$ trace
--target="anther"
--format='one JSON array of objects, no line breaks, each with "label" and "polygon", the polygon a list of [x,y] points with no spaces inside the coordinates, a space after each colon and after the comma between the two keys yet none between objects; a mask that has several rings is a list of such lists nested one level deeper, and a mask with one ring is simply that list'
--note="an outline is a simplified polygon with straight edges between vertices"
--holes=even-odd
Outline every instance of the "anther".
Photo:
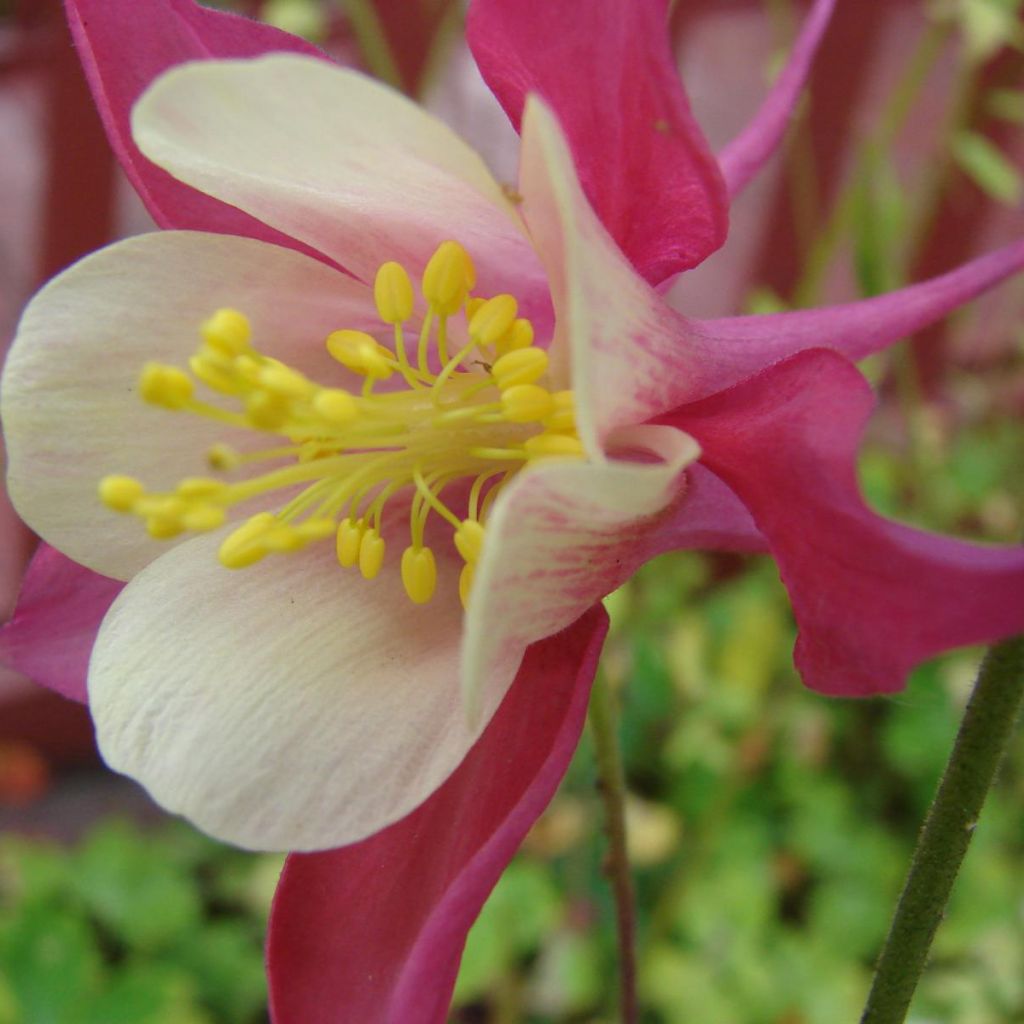
[{"label": "anther", "polygon": [[462,307],[468,293],[475,285],[475,269],[469,255],[461,245],[454,241],[444,241],[438,248],[428,262],[422,277],[422,290],[424,298],[439,315],[446,316],[453,314]]},{"label": "anther", "polygon": [[237,468],[242,463],[242,456],[232,447],[224,443],[217,443],[208,448],[206,456],[207,462],[212,469],[226,471]]},{"label": "anther", "polygon": [[182,370],[175,367],[156,363],[149,363],[144,366],[139,383],[141,397],[148,403],[171,409],[180,409],[188,403],[193,393],[193,382]]},{"label": "anther", "polygon": [[385,543],[377,531],[371,527],[363,535],[360,542],[358,562],[361,574],[366,580],[371,580],[377,576],[382,565],[385,551]]},{"label": "anther", "polygon": [[361,520],[355,521],[350,518],[346,518],[339,523],[337,528],[336,543],[337,557],[340,565],[347,568],[355,565],[359,559],[362,537],[365,530]]},{"label": "anther", "polygon": [[226,519],[226,512],[223,507],[205,502],[196,502],[189,506],[182,515],[180,521],[183,527],[187,530],[198,532],[210,531],[223,525]]},{"label": "anther", "polygon": [[407,272],[399,263],[392,261],[383,264],[378,270],[374,285],[374,296],[377,309],[382,321],[388,324],[397,324],[405,322],[412,316],[414,302],[412,284]]},{"label": "anther", "polygon": [[274,394],[287,399],[307,399],[315,393],[316,387],[301,373],[274,360],[259,369],[258,381],[261,386]]},{"label": "anther", "polygon": [[248,420],[257,428],[270,431],[274,431],[283,424],[287,416],[288,408],[287,401],[278,394],[261,390],[249,395],[245,402],[245,409]]},{"label": "anther", "polygon": [[256,563],[268,554],[268,550],[262,543],[262,538],[272,526],[276,518],[268,511],[251,516],[244,524],[233,531],[221,544],[218,554],[221,564],[230,569],[241,569]]},{"label": "anther", "polygon": [[553,411],[541,421],[546,429],[555,432],[575,431],[575,407],[574,392],[567,390],[552,393]]},{"label": "anther", "polygon": [[225,490],[225,484],[218,480],[202,477],[189,477],[180,481],[176,488],[177,495],[183,498],[192,499],[211,498]]},{"label": "anther", "polygon": [[269,527],[260,538],[260,542],[269,552],[280,553],[292,553],[302,549],[305,545],[305,541],[299,533],[288,524],[277,522]]},{"label": "anther", "polygon": [[528,439],[522,444],[531,459],[554,457],[566,457],[581,458],[585,454],[582,443],[577,437],[567,434],[545,432]]},{"label": "anther", "polygon": [[326,420],[335,425],[342,425],[353,421],[357,416],[357,405],[353,396],[342,389],[325,389],[319,391],[313,401],[313,409]]},{"label": "anther", "polygon": [[355,373],[378,380],[387,379],[393,373],[391,353],[377,342],[375,338],[365,332],[345,329],[333,332],[327,338],[326,345],[331,356]]},{"label": "anther", "polygon": [[134,478],[122,475],[111,475],[103,478],[100,482],[98,490],[100,499],[105,505],[113,510],[123,513],[131,513],[136,503],[146,492],[142,483]]},{"label": "anther", "polygon": [[183,532],[184,527],[178,519],[167,517],[151,516],[146,518],[145,524],[148,535],[154,540],[165,540],[173,538]]},{"label": "anther", "polygon": [[190,370],[196,378],[213,390],[226,395],[233,396],[239,392],[239,384],[231,370],[231,363],[217,355],[200,353],[190,357],[188,363]]},{"label": "anther", "polygon": [[496,384],[502,391],[518,385],[533,384],[547,372],[549,363],[547,353],[542,349],[531,347],[512,351],[500,357],[493,365],[491,372]]},{"label": "anther", "polygon": [[177,496],[156,494],[144,494],[136,500],[132,508],[133,513],[142,516],[177,521],[186,510],[188,506],[187,502]]},{"label": "anther", "polygon": [[467,562],[463,567],[460,574],[458,587],[459,591],[460,600],[464,609],[468,606],[469,598],[475,572],[475,563],[471,562]]},{"label": "anther", "polygon": [[435,558],[430,548],[411,545],[403,552],[401,563],[401,576],[406,592],[411,600],[417,604],[425,604],[430,600],[436,588],[437,574]]},{"label": "anther", "polygon": [[248,349],[251,335],[251,328],[248,318],[238,310],[223,308],[218,310],[201,325],[200,332],[207,345],[226,356],[233,357],[241,354]]},{"label": "anther", "polygon": [[485,534],[484,527],[476,520],[467,519],[462,521],[459,527],[454,534],[454,543],[460,554],[467,563],[476,562],[480,554]]},{"label": "anther", "polygon": [[509,352],[530,347],[534,340],[534,330],[531,322],[523,318],[517,318],[513,323],[506,334],[496,342],[496,348],[499,356]]},{"label": "anther", "polygon": [[554,405],[550,392],[534,384],[520,384],[503,391],[501,396],[504,418],[510,422],[523,423],[540,421],[551,413]]},{"label": "anther", "polygon": [[487,300],[475,311],[469,322],[469,332],[471,337],[481,345],[492,345],[504,336],[510,329],[515,320],[518,308],[515,298],[508,294],[501,294]]}]

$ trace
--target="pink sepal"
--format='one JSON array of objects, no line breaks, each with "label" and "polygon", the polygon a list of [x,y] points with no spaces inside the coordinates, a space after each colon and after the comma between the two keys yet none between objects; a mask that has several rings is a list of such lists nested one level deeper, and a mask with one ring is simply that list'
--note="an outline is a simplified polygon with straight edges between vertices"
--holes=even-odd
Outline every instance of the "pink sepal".
[{"label": "pink sepal", "polygon": [[665,0],[593,0],[582,10],[577,5],[546,0],[473,0],[466,35],[481,73],[518,130],[527,93],[537,92],[556,114],[570,145],[582,187],[605,226],[639,272],[654,284],[700,263],[724,243],[729,209],[718,165],[692,115],[670,50]]},{"label": "pink sepal", "polygon": [[70,560],[45,543],[41,542],[24,576],[18,602],[11,620],[0,629],[0,661],[39,684],[81,703],[87,703],[86,677],[90,652],[102,619],[124,584],[93,572]]},{"label": "pink sepal", "polygon": [[703,462],[738,494],[767,540],[789,594],[800,631],[794,658],[808,686],[831,695],[860,696],[900,690],[910,669],[938,652],[968,644],[993,642],[1024,629],[1024,549],[988,547],[939,536],[883,519],[866,506],[857,484],[856,459],[864,427],[875,399],[862,375],[842,357],[831,351],[810,349],[719,394],[681,408],[661,420],[691,433],[703,447]]},{"label": "pink sepal", "polygon": [[689,322],[691,331],[706,346],[705,362],[719,361],[726,372],[717,374],[722,385],[774,362],[810,347],[829,347],[856,361],[881,350],[931,324],[1024,269],[1024,239],[973,259],[946,273],[879,296],[829,307]]},{"label": "pink sepal", "polygon": [[179,182],[143,157],[131,138],[130,114],[133,104],[152,81],[168,68],[190,61],[214,58],[248,57],[276,51],[287,51],[327,59],[326,55],[307,42],[272,27],[244,17],[203,8],[190,0],[66,0],[66,13],[81,60],[112,147],[125,172],[157,224],[162,228],[191,229],[247,236],[281,244],[309,253],[309,249],[236,209]]},{"label": "pink sepal", "polygon": [[274,1024],[335,1024],[347,1020],[363,1024],[441,1024],[445,1019],[466,935],[496,881],[527,832],[551,798],[575,750],[585,716],[590,688],[608,622],[602,608],[596,607],[563,632],[529,649],[516,681],[493,720],[456,772],[420,807],[398,823],[360,843],[330,852],[290,856],[279,884],[271,918],[267,953]]},{"label": "pink sepal", "polygon": [[786,64],[754,117],[737,137],[728,143],[719,155],[719,161],[730,199],[735,198],[773,155],[782,141],[805,85],[816,53],[830,21],[837,0],[816,0],[793,47]]}]

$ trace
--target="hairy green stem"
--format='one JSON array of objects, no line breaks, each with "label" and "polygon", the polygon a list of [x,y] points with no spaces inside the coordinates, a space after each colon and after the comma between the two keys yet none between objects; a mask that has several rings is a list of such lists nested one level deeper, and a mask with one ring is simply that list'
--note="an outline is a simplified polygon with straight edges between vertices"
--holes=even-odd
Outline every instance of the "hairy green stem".
[{"label": "hairy green stem", "polygon": [[590,703],[588,719],[595,747],[598,773],[598,786],[605,808],[605,826],[609,844],[606,871],[611,883],[615,904],[619,951],[620,1006],[623,1024],[635,1024],[639,1020],[636,989],[636,917],[634,892],[626,845],[625,799],[626,793],[623,765],[618,735],[617,708],[603,673],[599,671],[595,681]]},{"label": "hairy green stem", "polygon": [[985,658],[938,791],[924,823],[905,884],[877,968],[861,1024],[903,1024],[955,880],[1024,700],[1024,637],[1016,637],[993,647]]}]

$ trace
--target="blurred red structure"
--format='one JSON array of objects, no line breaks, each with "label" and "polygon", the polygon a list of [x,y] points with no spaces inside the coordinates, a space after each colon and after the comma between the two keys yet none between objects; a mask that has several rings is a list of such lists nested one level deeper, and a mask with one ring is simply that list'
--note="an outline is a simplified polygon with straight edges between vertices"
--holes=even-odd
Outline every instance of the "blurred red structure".
[{"label": "blurred red structure", "polygon": [[[107,243],[114,235],[116,168],[76,56],[58,0],[23,0],[15,5],[11,21],[0,28],[0,87],[9,88],[14,81],[35,89],[40,98],[40,138],[44,169],[32,218],[38,243],[31,251],[21,284],[31,290],[90,250]],[[86,710],[38,688],[22,686],[10,675],[0,678],[0,784],[5,798],[26,800],[45,789],[46,762],[69,763],[95,759],[91,725]],[[34,546],[34,539],[6,504],[0,512],[0,526],[4,539],[0,583],[0,604],[8,614],[15,600],[19,578]],[[17,286],[9,270],[3,281],[5,310],[13,311],[24,295],[11,294]],[[9,241],[8,247],[30,247],[31,239]]]}]

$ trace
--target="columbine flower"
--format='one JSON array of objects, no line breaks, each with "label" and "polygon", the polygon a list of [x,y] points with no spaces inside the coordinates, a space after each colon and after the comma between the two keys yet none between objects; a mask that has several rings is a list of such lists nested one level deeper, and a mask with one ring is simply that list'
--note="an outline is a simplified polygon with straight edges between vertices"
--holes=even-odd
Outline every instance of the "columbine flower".
[{"label": "columbine flower", "polygon": [[[334,1015],[340,996],[348,1020],[442,1017],[464,932],[505,861],[558,782],[578,733],[603,624],[594,604],[652,554],[678,547],[769,548],[778,560],[801,628],[797,659],[807,683],[826,692],[860,694],[897,689],[910,665],[947,646],[996,638],[1021,627],[1024,557],[932,536],[879,519],[860,500],[852,467],[871,392],[851,363],[951,309],[1024,264],[1019,244],[924,285],[837,309],[696,323],[671,311],[651,287],[699,262],[723,241],[726,205],[775,144],[831,5],[821,1],[761,117],[715,163],[690,115],[664,41],[662,3],[604,3],[580,24],[571,5],[476,2],[470,29],[479,64],[523,135],[518,185],[502,190],[468,148],[442,126],[383,88],[307,56],[187,65],[158,80],[134,111],[134,143],[176,181],[155,172],[125,135],[125,105],[142,75],[121,75],[117,18],[146,18],[137,5],[91,7],[78,32],[92,53],[113,136],[150,207],[165,226],[205,225],[251,237],[174,232],[124,242],[84,260],[44,289],[26,312],[3,382],[12,495],[39,533],[86,566],[130,581],[104,621],[90,667],[90,700],[104,754],[168,805],[236,843],[312,849],[357,839],[411,814],[359,846],[290,861],[278,900],[270,954],[278,1015],[306,1022]],[[224,56],[265,49],[216,15],[175,4],[152,42],[180,57],[196,37]],[[248,502],[250,519],[220,526]],[[223,476],[196,472],[206,457]]]}]

